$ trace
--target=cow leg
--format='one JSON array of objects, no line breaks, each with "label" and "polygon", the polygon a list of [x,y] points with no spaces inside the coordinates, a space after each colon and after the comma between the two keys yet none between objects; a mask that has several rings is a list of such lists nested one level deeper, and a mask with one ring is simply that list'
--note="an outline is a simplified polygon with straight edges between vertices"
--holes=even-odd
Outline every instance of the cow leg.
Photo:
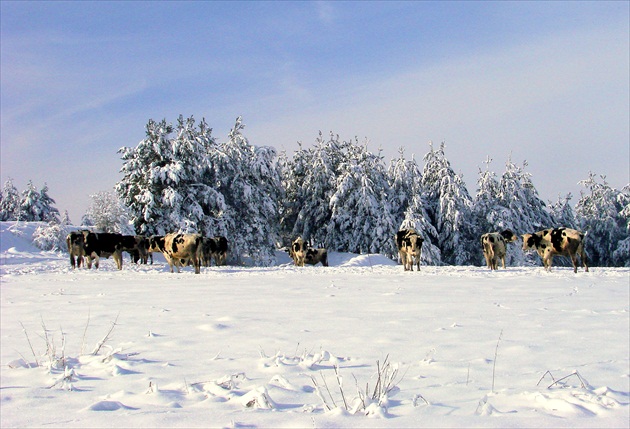
[{"label": "cow leg", "polygon": [[574,273],[577,273],[577,256],[574,254],[572,253],[569,255],[574,269]]},{"label": "cow leg", "polygon": [[582,246],[581,248],[580,246],[579,253],[579,254],[581,262],[585,269],[585,273],[589,271],[589,268],[587,264],[587,258],[585,253]]},{"label": "cow leg", "polygon": [[113,258],[116,263],[118,270],[122,270],[123,262],[123,258],[122,251],[115,251],[113,254]]},{"label": "cow leg", "polygon": [[95,269],[99,269],[100,259],[99,255],[97,255],[93,258],[95,259],[94,266],[95,264]]},{"label": "cow leg", "polygon": [[73,255],[71,253],[70,256],[70,260],[72,268],[75,269],[75,259]]}]

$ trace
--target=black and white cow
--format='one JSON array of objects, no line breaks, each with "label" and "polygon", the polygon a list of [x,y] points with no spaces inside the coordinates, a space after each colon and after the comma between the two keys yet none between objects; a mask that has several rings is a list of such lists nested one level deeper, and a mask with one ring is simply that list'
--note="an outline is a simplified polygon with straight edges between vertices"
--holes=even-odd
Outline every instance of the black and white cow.
[{"label": "black and white cow", "polygon": [[586,272],[589,271],[586,254],[584,250],[584,241],[585,234],[579,231],[569,228],[562,227],[558,228],[550,228],[535,233],[523,235],[523,251],[535,249],[541,258],[544,266],[547,271],[551,270],[553,256],[557,255],[570,257],[574,268],[574,272],[577,273],[577,256],[579,256]]},{"label": "black and white cow", "polygon": [[214,260],[216,266],[220,266],[225,265],[227,257],[228,247],[228,242],[226,238],[221,236],[217,236],[215,237],[203,237],[202,243],[203,251],[202,264],[207,267],[211,266],[211,261]]},{"label": "black and white cow", "polygon": [[292,243],[290,251],[290,255],[294,261],[294,265],[303,267],[305,263],[307,244],[300,236]]},{"label": "black and white cow", "polygon": [[146,265],[148,257],[148,241],[145,236],[139,235],[122,235],[122,250],[128,252],[131,256],[134,263],[142,262]]},{"label": "black and white cow", "polygon": [[304,262],[310,265],[315,265],[321,262],[322,266],[326,267],[330,266],[328,265],[327,250],[324,248],[318,248],[316,249],[308,247],[306,251]]},{"label": "black and white cow", "polygon": [[211,266],[211,262],[217,250],[217,244],[214,238],[210,237],[202,237],[202,265],[207,267]]},{"label": "black and white cow", "polygon": [[421,249],[424,239],[418,235],[414,229],[405,229],[397,232],[396,237],[396,242],[399,253],[399,255],[405,271],[413,271],[413,266],[416,265],[418,270],[420,270]]},{"label": "black and white cow", "polygon": [[190,234],[175,233],[162,236],[152,236],[149,240],[149,251],[154,252],[158,251],[162,252],[169,265],[171,272],[174,272],[173,266],[177,267],[177,272],[180,273],[180,266],[191,264],[194,266],[195,274],[200,274],[200,268],[203,257],[203,244],[201,234]]},{"label": "black and white cow", "polygon": [[517,236],[510,230],[506,230],[501,232],[494,232],[486,233],[481,236],[481,244],[484,256],[488,267],[492,270],[497,270],[498,266],[498,261],[501,260],[503,269],[505,269],[505,258],[507,250],[507,244],[517,240]]},{"label": "black and white cow", "polygon": [[73,269],[80,268],[83,263],[85,254],[84,245],[84,235],[82,231],[75,231],[68,234],[66,240],[68,250],[70,258],[71,265]]},{"label": "black and white cow", "polygon": [[119,270],[121,270],[123,265],[122,252],[123,250],[122,235],[115,233],[96,233],[85,230],[83,231],[84,239],[84,250],[88,269],[91,269],[93,258],[95,261],[95,269],[99,268],[100,257],[106,258],[106,259],[112,256]]},{"label": "black and white cow", "polygon": [[214,239],[217,246],[216,251],[214,255],[216,266],[222,266],[226,264],[227,256],[229,250],[228,241],[226,237],[220,236],[216,236]]}]

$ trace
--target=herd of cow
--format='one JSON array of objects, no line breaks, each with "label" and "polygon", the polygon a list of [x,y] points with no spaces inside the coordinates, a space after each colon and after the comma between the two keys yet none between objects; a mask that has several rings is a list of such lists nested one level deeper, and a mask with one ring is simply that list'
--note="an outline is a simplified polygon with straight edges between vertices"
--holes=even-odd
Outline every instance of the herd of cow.
[{"label": "herd of cow", "polygon": [[[579,256],[582,264],[587,272],[589,271],[583,242],[585,234],[573,229],[563,227],[559,228],[550,228],[534,233],[523,235],[523,251],[536,250],[540,257],[546,270],[550,270],[554,256],[568,256],[571,260],[575,272],[577,273],[577,257]],[[484,233],[481,237],[481,246],[488,269],[497,270],[499,259],[504,269],[507,244],[515,241],[519,238],[510,230],[499,232]],[[409,270],[413,271],[413,266],[417,265],[418,271],[420,267],[420,259],[423,240],[414,229],[406,229],[398,232],[396,236],[396,241],[400,258],[404,266],[405,271]]]},{"label": "herd of cow", "polygon": [[82,230],[69,233],[66,240],[72,268],[80,267],[85,257],[87,269],[91,269],[93,259],[95,268],[99,268],[99,261],[101,257],[106,258],[113,257],[118,269],[122,269],[123,262],[122,253],[126,251],[131,255],[134,262],[148,263],[149,258],[153,262],[152,253],[161,251],[170,267],[172,273],[174,265],[180,273],[180,266],[194,265],[195,273],[199,274],[201,266],[210,266],[213,259],[217,266],[225,265],[228,251],[228,240],[224,237],[205,237],[200,234],[187,234],[175,233],[162,236],[155,235],[148,237],[140,235],[124,235],[116,233],[95,233],[88,230]]},{"label": "herd of cow", "polygon": [[[122,269],[122,251],[130,253],[135,263],[142,262],[146,264],[150,258],[153,263],[152,252],[161,252],[170,266],[170,271],[174,273],[174,265],[180,273],[180,266],[193,265],[196,275],[200,273],[201,266],[210,266],[213,259],[216,266],[225,265],[228,251],[228,240],[224,237],[205,237],[200,234],[186,234],[178,233],[147,237],[139,235],[132,236],[113,233],[95,233],[88,230],[79,230],[67,235],[67,244],[72,268],[80,267],[85,257],[87,268],[92,268],[92,259],[97,269],[99,265],[99,258],[113,256],[119,270]],[[550,270],[554,256],[569,256],[577,274],[577,256],[588,273],[588,267],[583,242],[585,234],[573,229],[561,227],[545,229],[535,233],[522,235],[524,251],[536,250],[540,257],[546,270]],[[504,269],[507,244],[519,239],[510,229],[500,232],[485,233],[481,237],[481,245],[488,269],[496,270],[500,260]],[[401,261],[405,271],[413,271],[414,264],[420,271],[420,262],[423,239],[414,229],[404,229],[397,232],[395,239]],[[327,250],[323,248],[313,248],[299,236],[291,245],[289,253],[296,266],[313,265],[320,263],[324,266],[328,266]]]}]

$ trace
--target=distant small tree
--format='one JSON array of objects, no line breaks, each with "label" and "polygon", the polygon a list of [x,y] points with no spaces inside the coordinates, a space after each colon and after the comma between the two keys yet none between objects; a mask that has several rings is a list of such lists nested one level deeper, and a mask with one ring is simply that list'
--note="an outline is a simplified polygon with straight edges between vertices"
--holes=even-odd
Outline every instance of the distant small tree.
[{"label": "distant small tree", "polygon": [[48,222],[55,221],[59,224],[59,210],[54,207],[55,200],[51,198],[48,194],[49,188],[45,182],[44,185],[40,191],[40,202],[42,213],[40,220]]},{"label": "distant small tree", "polygon": [[92,201],[84,216],[84,224],[92,224],[99,232],[114,233],[119,233],[129,235],[134,234],[134,230],[130,223],[128,211],[123,205],[118,197],[112,192],[106,192],[105,191],[90,195]]},{"label": "distant small tree", "polygon": [[4,184],[2,191],[2,199],[0,202],[0,221],[5,221],[16,220],[19,213],[21,197],[19,192],[13,183],[13,181],[10,177]]},{"label": "distant small tree", "polygon": [[35,187],[33,183],[29,180],[27,187],[22,193],[22,198],[20,204],[18,216],[17,215],[18,220],[29,222],[42,220],[43,212],[43,208],[41,202],[41,194]]},{"label": "distant small tree", "polygon": [[61,220],[61,225],[71,225],[72,223],[70,219],[69,214],[67,210],[65,210]]}]

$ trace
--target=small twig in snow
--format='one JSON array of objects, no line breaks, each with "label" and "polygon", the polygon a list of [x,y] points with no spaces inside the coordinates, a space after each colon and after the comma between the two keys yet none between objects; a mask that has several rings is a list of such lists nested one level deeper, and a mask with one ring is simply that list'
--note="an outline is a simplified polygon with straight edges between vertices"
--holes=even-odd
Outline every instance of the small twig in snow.
[{"label": "small twig in snow", "polygon": [[498,340],[496,345],[494,358],[493,365],[492,382],[492,386],[491,391],[494,392],[495,380],[495,374],[496,364],[498,352],[499,343],[500,343],[502,336],[503,330],[501,330]]},{"label": "small twig in snow", "polygon": [[96,346],[94,350],[92,351],[92,355],[97,355],[100,350],[109,339],[112,332],[117,323],[118,318],[120,313],[116,316],[116,318],[112,324],[112,325],[107,333],[103,338]]},{"label": "small twig in snow", "polygon": [[22,327],[23,331],[24,332],[31,351],[35,359],[35,362],[37,366],[39,366],[39,362],[35,353],[31,342],[27,332],[22,322],[19,322]]}]

